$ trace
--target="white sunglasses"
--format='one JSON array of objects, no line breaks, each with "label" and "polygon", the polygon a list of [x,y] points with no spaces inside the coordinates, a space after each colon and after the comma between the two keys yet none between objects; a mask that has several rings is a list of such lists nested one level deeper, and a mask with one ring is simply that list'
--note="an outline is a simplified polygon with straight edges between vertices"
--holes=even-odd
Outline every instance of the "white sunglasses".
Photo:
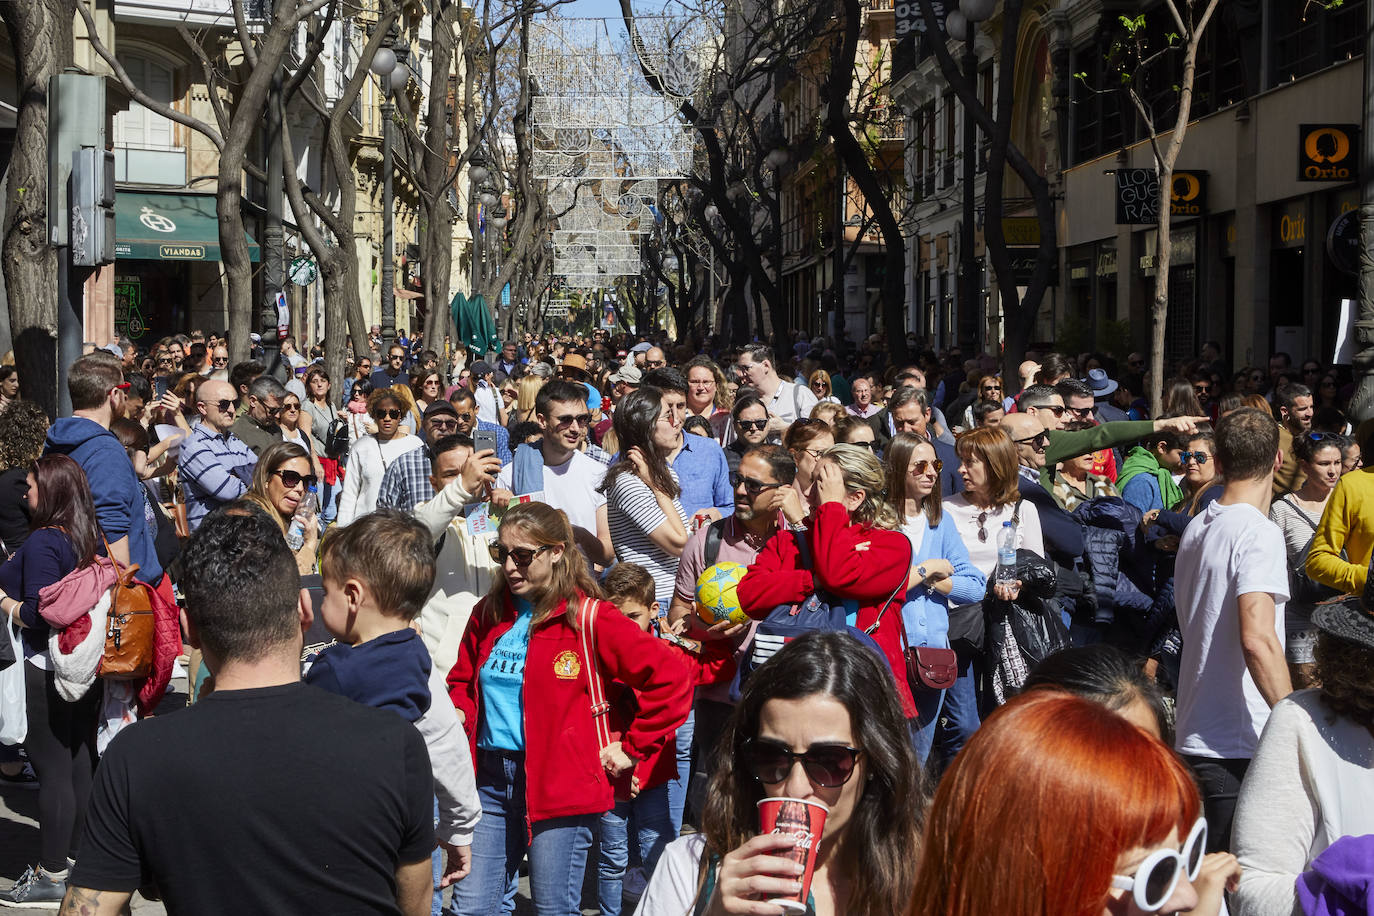
[{"label": "white sunglasses", "polygon": [[1172,895],[1182,875],[1186,874],[1190,882],[1197,878],[1204,857],[1208,831],[1206,819],[1201,816],[1190,831],[1179,851],[1168,849],[1157,850],[1144,859],[1133,876],[1113,875],[1110,887],[1132,892],[1136,907],[1145,912],[1158,912]]}]

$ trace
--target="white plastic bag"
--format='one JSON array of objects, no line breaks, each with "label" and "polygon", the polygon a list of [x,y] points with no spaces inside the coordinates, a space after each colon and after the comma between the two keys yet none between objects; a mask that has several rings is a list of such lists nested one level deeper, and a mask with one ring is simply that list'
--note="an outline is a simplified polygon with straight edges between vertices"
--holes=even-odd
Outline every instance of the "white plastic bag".
[{"label": "white plastic bag", "polygon": [[23,742],[27,734],[26,697],[24,679],[24,651],[16,627],[7,622],[5,628],[17,661],[0,672],[0,744],[15,745]]}]

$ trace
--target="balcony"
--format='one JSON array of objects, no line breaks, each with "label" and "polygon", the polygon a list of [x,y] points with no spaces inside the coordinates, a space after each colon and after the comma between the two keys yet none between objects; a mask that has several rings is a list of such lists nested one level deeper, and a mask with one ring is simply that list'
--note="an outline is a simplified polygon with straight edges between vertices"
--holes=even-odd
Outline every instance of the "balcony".
[{"label": "balcony", "polygon": [[117,183],[177,187],[185,186],[187,178],[186,152],[184,148],[151,149],[122,146],[116,146],[113,150],[115,161],[115,179]]}]

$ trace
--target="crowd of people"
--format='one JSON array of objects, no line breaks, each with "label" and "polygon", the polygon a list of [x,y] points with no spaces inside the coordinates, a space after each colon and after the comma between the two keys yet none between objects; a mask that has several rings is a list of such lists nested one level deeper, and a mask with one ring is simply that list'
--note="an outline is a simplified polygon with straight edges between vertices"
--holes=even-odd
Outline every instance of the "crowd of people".
[{"label": "crowd of people", "polygon": [[[1374,867],[1374,510],[1374,479],[1360,461],[1374,433],[1342,412],[1354,391],[1349,373],[1275,354],[1266,368],[1231,372],[1215,343],[1165,381],[1162,415],[1149,414],[1143,356],[1034,354],[1008,379],[991,358],[921,352],[910,365],[890,365],[878,337],[843,350],[796,334],[793,348],[674,346],[661,338],[520,336],[494,354],[458,355],[401,333],[388,343],[375,332],[348,352],[346,379],[330,379],[318,347],[304,354],[286,337],[278,361],[230,364],[225,338],[201,335],[93,350],[68,369],[73,415],[51,421],[0,367],[0,604],[10,625],[15,694],[0,690],[0,735],[19,718],[27,733],[0,753],[0,785],[37,787],[40,832],[30,867],[0,903],[113,915],[139,890],[176,912],[512,913],[522,873],[540,916],[722,914],[1265,914],[1361,912]],[[143,594],[157,628],[146,671],[119,678],[78,662],[88,646],[98,655],[122,588]],[[811,840],[760,826],[763,800],[796,799],[827,812]],[[188,674],[188,709],[159,705],[177,665]],[[724,613],[698,596],[725,576],[732,586]]]}]

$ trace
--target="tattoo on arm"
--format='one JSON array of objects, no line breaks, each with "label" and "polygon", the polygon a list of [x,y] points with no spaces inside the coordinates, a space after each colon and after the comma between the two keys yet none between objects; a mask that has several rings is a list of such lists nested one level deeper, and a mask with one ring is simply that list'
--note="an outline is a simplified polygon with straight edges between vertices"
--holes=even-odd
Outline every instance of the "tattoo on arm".
[{"label": "tattoo on arm", "polygon": [[60,909],[59,916],[116,916],[116,914],[126,913],[131,894],[124,892],[110,892],[70,886]]}]

